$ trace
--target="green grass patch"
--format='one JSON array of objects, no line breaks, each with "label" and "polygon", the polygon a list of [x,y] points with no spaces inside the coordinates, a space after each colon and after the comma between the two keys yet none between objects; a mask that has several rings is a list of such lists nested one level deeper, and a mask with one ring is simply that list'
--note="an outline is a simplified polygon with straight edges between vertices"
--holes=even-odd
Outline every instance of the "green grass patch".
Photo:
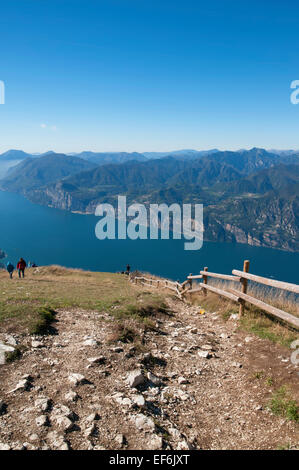
[{"label": "green grass patch", "polygon": [[270,376],[268,376],[265,381],[265,385],[270,386],[268,387],[272,387],[274,382],[273,378]]},{"label": "green grass patch", "polygon": [[290,450],[292,447],[291,443],[286,443],[288,444],[283,444],[278,446],[277,449],[278,450]]},{"label": "green grass patch", "polygon": [[264,375],[264,371],[258,371],[254,373],[252,377],[254,379],[260,380]]},{"label": "green grass patch", "polygon": [[30,328],[29,333],[32,335],[45,335],[50,333],[51,331],[51,326],[55,319],[56,311],[48,307],[47,308],[45,307],[38,311],[38,312]]},{"label": "green grass patch", "polygon": [[5,353],[5,358],[7,363],[11,363],[15,361],[20,359],[22,356],[23,350],[22,348],[17,346],[14,350],[15,351],[10,351]]},{"label": "green grass patch", "polygon": [[285,347],[290,348],[291,343],[298,338],[296,334],[286,326],[282,325],[273,318],[273,319],[264,314],[265,313],[255,307],[247,306],[245,309],[244,315],[240,318],[240,326],[242,329],[259,337],[259,338],[268,340],[274,343],[277,343]]},{"label": "green grass patch", "polygon": [[[239,321],[239,326],[241,330],[248,332],[259,337],[281,345],[285,347],[290,348],[291,343],[298,338],[298,334],[292,330],[286,325],[278,321],[273,317],[268,316],[265,312],[249,304],[245,304],[245,311]],[[199,305],[209,312],[218,312],[225,321],[228,321],[231,315],[239,312],[239,305],[224,298],[216,294],[209,292],[207,295],[199,294],[192,299],[192,304]],[[288,301],[285,306],[281,303],[277,306],[295,314],[296,307]],[[269,299],[261,299],[263,300],[270,303]]]},{"label": "green grass patch", "polygon": [[137,318],[141,320],[144,319],[157,317],[161,315],[171,315],[167,307],[160,297],[156,298],[154,297],[143,299],[139,299],[140,303],[130,304],[124,307],[119,313],[123,316],[127,316]]},{"label": "green grass patch", "polygon": [[293,400],[291,396],[289,391],[285,385],[276,390],[273,394],[268,406],[272,413],[276,415],[281,416],[289,420],[297,422],[299,421],[299,411],[298,406],[295,400]]}]

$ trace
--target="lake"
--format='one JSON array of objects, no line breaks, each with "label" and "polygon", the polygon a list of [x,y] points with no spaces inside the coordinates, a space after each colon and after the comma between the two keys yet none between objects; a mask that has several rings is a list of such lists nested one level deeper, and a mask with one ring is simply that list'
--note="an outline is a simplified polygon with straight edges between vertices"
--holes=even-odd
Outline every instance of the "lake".
[{"label": "lake", "polygon": [[299,284],[299,253],[291,253],[267,248],[253,247],[245,245],[204,242],[203,248],[198,251],[184,251],[184,240],[98,240],[95,235],[95,226],[99,219],[92,215],[80,215],[32,204],[20,195],[0,191],[0,246],[8,255],[8,259],[15,264],[21,256],[28,261],[33,261],[39,265],[57,264],[69,267],[98,271],[114,272],[125,270],[127,263],[131,265],[132,270],[137,269],[181,281],[191,272],[196,274],[207,265],[210,271],[225,273],[231,273],[232,269],[242,269],[244,259],[250,259],[250,272],[260,275]]}]

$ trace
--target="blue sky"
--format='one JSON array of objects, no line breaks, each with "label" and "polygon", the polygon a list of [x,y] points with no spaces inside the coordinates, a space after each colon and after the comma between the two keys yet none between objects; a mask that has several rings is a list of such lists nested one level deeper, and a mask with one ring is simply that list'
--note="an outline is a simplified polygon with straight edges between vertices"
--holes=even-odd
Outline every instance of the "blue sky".
[{"label": "blue sky", "polygon": [[5,83],[6,101],[0,108],[0,152],[12,148],[21,148],[29,152],[52,150],[66,152],[86,150],[103,151],[164,151],[182,148],[205,149],[215,147],[223,149],[249,148],[253,146],[271,148],[299,148],[299,107],[290,103],[290,83],[299,78],[299,5],[296,1],[260,0],[217,0],[211,1],[167,0],[10,0],[1,3],[0,22],[0,79]]}]

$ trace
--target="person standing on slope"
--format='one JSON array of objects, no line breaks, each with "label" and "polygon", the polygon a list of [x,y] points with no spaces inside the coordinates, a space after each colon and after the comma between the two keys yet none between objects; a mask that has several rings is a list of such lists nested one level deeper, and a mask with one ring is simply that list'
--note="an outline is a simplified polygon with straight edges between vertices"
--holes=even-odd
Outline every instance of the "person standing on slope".
[{"label": "person standing on slope", "polygon": [[17,267],[19,275],[19,278],[21,278],[21,274],[24,279],[25,274],[25,270],[27,265],[24,259],[22,258],[20,258],[19,263],[18,261]]},{"label": "person standing on slope", "polygon": [[11,280],[13,276],[13,272],[15,268],[14,267],[11,262],[8,262],[7,265],[7,270],[10,276],[10,278]]}]

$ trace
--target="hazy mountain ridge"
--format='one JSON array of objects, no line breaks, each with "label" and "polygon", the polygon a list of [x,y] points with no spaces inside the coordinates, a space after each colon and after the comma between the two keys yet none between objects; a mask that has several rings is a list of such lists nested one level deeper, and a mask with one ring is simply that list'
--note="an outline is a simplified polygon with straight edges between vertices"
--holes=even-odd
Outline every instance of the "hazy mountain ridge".
[{"label": "hazy mountain ridge", "polygon": [[56,154],[50,154],[37,159],[27,158],[11,169],[6,177],[1,182],[0,187],[5,190],[15,192],[24,193],[26,190],[40,187],[69,176],[75,173],[90,169],[95,167],[95,165],[75,157]]},{"label": "hazy mountain ridge", "polygon": [[136,152],[129,153],[125,152],[114,152],[98,153],[85,151],[74,155],[85,160],[89,161],[98,165],[103,165],[111,163],[124,163],[130,161],[147,161],[147,158],[143,154]]},{"label": "hazy mountain ridge", "polygon": [[28,158],[32,158],[36,159],[51,155],[70,156],[76,157],[93,163],[96,165],[116,164],[125,163],[131,161],[136,161],[140,162],[172,156],[175,158],[184,159],[195,159],[213,152],[213,151],[182,150],[170,152],[145,152],[144,154],[139,152],[99,152],[85,151],[77,153],[70,153],[66,154],[62,153],[58,154],[53,151],[49,151],[42,153],[30,154],[20,150],[10,150],[0,155],[0,180],[6,177],[10,168],[17,165],[22,161]]},{"label": "hazy mountain ridge", "polygon": [[1,154],[0,157],[0,161],[19,160],[17,161],[23,160],[27,158],[32,158],[35,156],[31,154],[29,154],[21,150],[12,150],[14,149],[10,150]]}]

